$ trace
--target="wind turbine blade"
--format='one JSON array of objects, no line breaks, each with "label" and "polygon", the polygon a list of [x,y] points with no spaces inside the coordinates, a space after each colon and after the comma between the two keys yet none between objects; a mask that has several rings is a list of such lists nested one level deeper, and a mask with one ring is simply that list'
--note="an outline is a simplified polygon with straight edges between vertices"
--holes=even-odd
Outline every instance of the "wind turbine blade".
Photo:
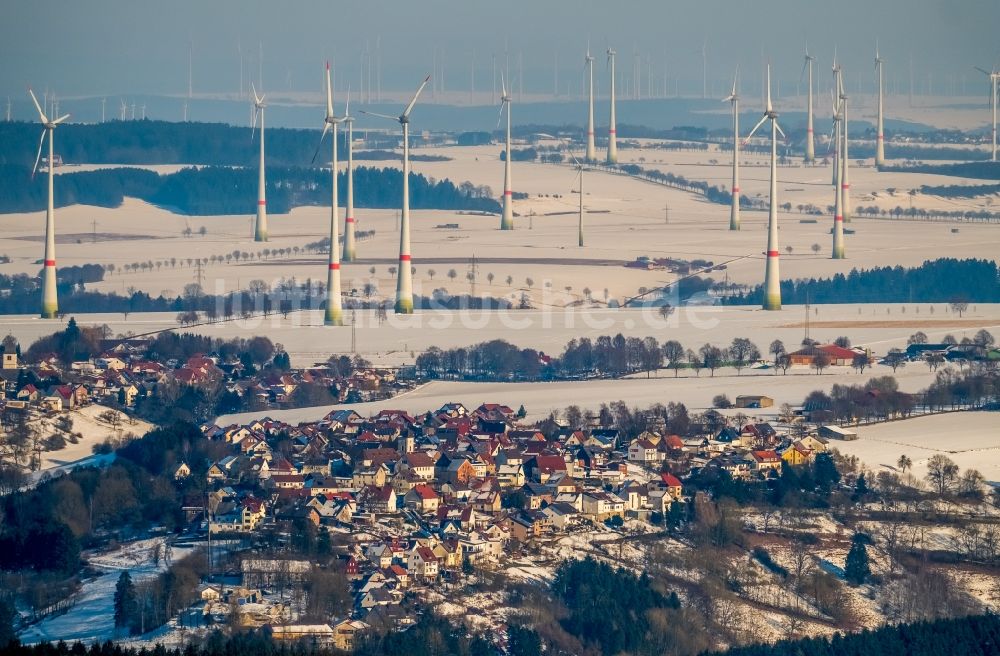
[{"label": "wind turbine blade", "polygon": [[32,172],[32,179],[37,171],[40,160],[41,155],[45,137],[47,130],[43,129],[40,140],[38,150]]},{"label": "wind turbine blade", "polygon": [[775,120],[774,125],[777,131],[782,137],[783,138],[787,138],[785,134],[778,123]]},{"label": "wind turbine blade", "polygon": [[800,72],[799,83],[801,83],[805,75],[805,73],[809,63],[808,54],[807,54],[804,60],[803,66]]},{"label": "wind turbine blade", "polygon": [[368,111],[364,110],[360,110],[360,113],[366,115],[398,122],[400,117],[391,116],[383,114]]},{"label": "wind turbine blade", "polygon": [[430,81],[431,77],[429,74],[423,81],[417,90],[409,104],[406,107],[402,115],[404,117],[408,117],[418,98],[420,94],[428,82]]},{"label": "wind turbine blade", "polygon": [[350,84],[347,91],[345,110],[345,118],[350,116],[349,110],[351,93],[351,89]]},{"label": "wind turbine blade", "polygon": [[324,126],[320,141],[319,142],[312,158],[311,163],[315,163],[318,154],[326,135],[330,128],[330,123],[325,123]]},{"label": "wind turbine blade", "polygon": [[737,94],[737,87],[739,71],[739,66],[737,66],[736,72],[734,76],[734,81],[732,86],[732,90],[730,98],[735,98]]},{"label": "wind turbine blade", "polygon": [[326,62],[326,78],[325,82],[326,100],[326,118],[329,119],[333,117],[333,102],[330,67],[329,62]]},{"label": "wind turbine blade", "polygon": [[507,95],[505,84],[505,80],[504,71],[501,70],[501,76],[502,94],[502,98],[505,98]]},{"label": "wind turbine blade", "polygon": [[762,124],[767,120],[769,116],[765,115],[761,117],[761,118],[744,140],[744,145],[749,142],[749,141]]},{"label": "wind turbine blade", "polygon": [[32,90],[29,87],[29,93],[38,112],[40,119],[42,123],[48,123],[48,120],[42,109],[39,104]]},{"label": "wind turbine blade", "polygon": [[53,121],[53,124],[57,125],[63,122],[67,119],[70,118],[70,114],[66,114]]},{"label": "wind turbine blade", "polygon": [[[992,74],[991,73],[978,66],[973,66],[974,69],[979,71],[985,75],[989,76]],[[37,105],[37,100],[36,102],[36,107]]]},{"label": "wind turbine blade", "polygon": [[254,141],[254,135],[256,127],[256,123],[259,111],[259,108],[255,105],[253,109],[252,115],[251,136],[251,143],[255,142]]},{"label": "wind turbine blade", "polygon": [[502,101],[500,105],[500,110],[499,110],[497,123],[495,129],[499,129],[501,122],[503,114],[503,111],[506,104],[506,102]]}]

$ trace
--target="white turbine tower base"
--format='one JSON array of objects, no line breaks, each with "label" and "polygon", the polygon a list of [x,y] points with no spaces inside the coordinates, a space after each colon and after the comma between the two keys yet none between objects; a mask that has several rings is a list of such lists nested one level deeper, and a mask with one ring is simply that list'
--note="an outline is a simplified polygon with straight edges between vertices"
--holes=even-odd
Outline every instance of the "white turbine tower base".
[{"label": "white turbine tower base", "polygon": [[608,141],[606,161],[610,165],[616,165],[618,161],[617,150],[616,119],[616,95],[615,72],[615,50],[609,48],[607,51],[607,60],[610,71],[610,107],[609,120]]},{"label": "white turbine tower base", "polygon": [[353,155],[353,126],[354,118],[349,114],[350,90],[345,108],[345,122],[347,126],[348,157],[347,168],[347,198],[345,222],[345,233],[343,253],[343,262],[353,262],[357,260],[356,245],[354,206]]},{"label": "white turbine tower base", "polygon": [[54,131],[57,126],[69,118],[68,114],[51,121],[43,111],[29,87],[29,93],[39,115],[40,122],[43,127],[32,175],[37,171],[45,139],[48,135],[46,231],[42,281],[41,317],[48,319],[58,317],[58,308],[55,251],[54,191]]},{"label": "white turbine tower base", "polygon": [[764,310],[772,311],[781,309],[777,206],[777,156],[776,152],[777,134],[786,137],[776,121],[778,113],[773,110],[770,93],[770,68],[768,64],[766,76],[766,91],[765,112],[748,136],[746,140],[750,139],[757,130],[764,122],[769,120],[771,124],[770,190],[767,250],[765,254],[766,260],[764,294],[762,306]]},{"label": "white turbine tower base", "polygon": [[590,163],[594,163],[597,159],[595,143],[594,108],[594,93],[593,70],[594,57],[590,55],[589,45],[587,51],[585,58],[585,65],[588,71],[588,118],[586,140],[586,149],[585,160]]},{"label": "white turbine tower base", "polygon": [[500,230],[514,230],[513,222],[511,165],[511,107],[512,97],[506,89],[504,75],[501,71],[502,93],[500,107],[500,113],[498,117],[497,128],[503,117],[504,109],[506,109],[506,131],[503,202]]},{"label": "white turbine tower base", "polygon": [[737,92],[738,72],[737,68],[731,94],[722,101],[732,103],[734,141],[733,142],[733,161],[731,195],[731,212],[729,230],[738,232],[741,228],[740,209],[739,149],[739,97]]},{"label": "white turbine tower base", "polygon": [[813,120],[814,116],[813,111],[813,62],[816,58],[812,56],[807,51],[805,55],[805,67],[807,70],[807,119],[806,142],[804,161],[807,163],[813,163],[815,159],[814,124]]},{"label": "white turbine tower base", "polygon": [[884,131],[883,127],[884,119],[884,75],[883,73],[884,61],[879,54],[878,48],[876,46],[876,56],[875,60],[877,83],[877,115],[875,165],[877,169],[885,165],[884,138]]},{"label": "white turbine tower base", "polygon": [[[845,256],[844,244],[843,211],[843,196],[841,192],[840,184],[842,173],[842,167],[837,169],[837,177],[835,187],[835,202],[832,253],[832,259],[843,259]],[[834,114],[835,130],[836,138],[840,139],[841,132],[839,123],[842,121],[842,111],[845,103],[842,99],[839,104],[835,101],[833,110]]]},{"label": "white turbine tower base", "polygon": [[332,132],[332,150],[331,173],[332,185],[329,256],[328,260],[327,295],[324,316],[324,324],[330,326],[343,326],[340,262],[339,225],[339,204],[337,179],[338,173],[337,126],[346,119],[334,116],[330,66],[327,61],[325,82],[326,106],[323,131],[313,159],[314,162],[327,132]]},{"label": "white turbine tower base", "polygon": [[413,314],[413,301],[410,238],[409,187],[410,164],[409,159],[409,116],[420,94],[431,79],[429,74],[423,81],[401,115],[396,117],[370,112],[363,112],[376,117],[399,122],[401,126],[403,139],[402,204],[400,228],[400,240],[399,265],[395,305],[395,314]]},{"label": "white turbine tower base", "polygon": [[998,84],[1000,81],[1000,72],[994,69],[989,71],[976,66],[975,69],[981,72],[988,77],[990,86],[991,135],[991,161],[997,161],[998,143],[998,135],[997,128],[998,122]]},{"label": "white turbine tower base", "polygon": [[842,143],[840,162],[840,170],[843,218],[845,223],[851,222],[849,169],[849,151],[848,147],[849,137],[847,103],[848,98],[843,83],[843,73],[838,69],[838,86],[842,103],[841,139]]},{"label": "white turbine tower base", "polygon": [[264,107],[264,95],[258,96],[254,87],[251,82],[254,111],[252,125],[252,137],[255,123],[259,116],[260,127],[259,171],[257,209],[254,236],[255,242],[266,242],[269,238],[268,232],[266,202],[265,162]]}]

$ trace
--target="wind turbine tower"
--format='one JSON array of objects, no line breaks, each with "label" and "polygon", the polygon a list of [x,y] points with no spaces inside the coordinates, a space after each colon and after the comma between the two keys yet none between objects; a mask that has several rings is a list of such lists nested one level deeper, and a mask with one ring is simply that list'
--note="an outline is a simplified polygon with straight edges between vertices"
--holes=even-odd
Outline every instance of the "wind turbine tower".
[{"label": "wind turbine tower", "polygon": [[766,75],[766,89],[765,112],[748,136],[748,141],[764,122],[769,120],[771,124],[770,190],[769,218],[763,305],[763,309],[771,311],[781,309],[781,297],[779,273],[778,221],[777,216],[777,156],[776,152],[777,134],[786,137],[776,121],[778,114],[773,109],[771,102],[770,89],[770,68],[768,64]]},{"label": "wind turbine tower", "polygon": [[501,80],[502,92],[500,110],[498,118],[497,128],[506,107],[506,146],[505,155],[503,205],[500,230],[514,230],[512,203],[511,170],[511,106],[513,89],[508,93],[505,84],[504,75],[501,71]]},{"label": "wind turbine tower", "polygon": [[977,66],[976,69],[984,74],[989,78],[990,88],[991,129],[992,137],[991,161],[997,161],[997,148],[998,144],[997,137],[997,116],[998,94],[998,83],[1000,83],[1000,72],[993,70],[989,72]]},{"label": "wind turbine tower", "polygon": [[[836,172],[834,224],[833,233],[832,259],[842,259],[845,257],[844,246],[844,232],[843,225],[844,221],[843,212],[843,197],[840,184],[842,173],[842,169],[838,168]],[[843,101],[834,100],[833,107],[833,115],[835,138],[839,139],[841,134],[840,123],[842,119],[842,108],[845,106]]]},{"label": "wind turbine tower", "polygon": [[876,55],[875,60],[878,90],[877,88],[877,138],[875,160],[876,168],[883,166],[885,164],[883,123],[884,117],[884,86],[883,75],[884,60],[880,57],[878,48],[876,45]]},{"label": "wind turbine tower", "polygon": [[734,138],[733,145],[733,160],[731,198],[731,213],[729,230],[737,231],[741,228],[740,217],[739,154],[739,96],[737,92],[738,72],[737,68],[731,93],[723,102],[729,101],[732,105]]},{"label": "wind turbine tower", "polygon": [[610,104],[609,127],[609,135],[606,160],[609,165],[617,164],[616,108],[615,87],[615,58],[616,52],[612,49],[608,47],[607,54],[607,60],[610,71]]},{"label": "wind turbine tower", "polygon": [[843,76],[841,71],[838,77],[838,86],[840,95],[842,120],[841,128],[842,144],[840,161],[841,171],[841,183],[840,187],[842,195],[842,206],[844,222],[850,222],[850,194],[849,171],[849,161],[848,144],[849,140],[848,129],[848,98],[843,83]]},{"label": "wind turbine tower", "polygon": [[402,126],[403,146],[403,177],[401,221],[400,226],[400,247],[395,308],[395,314],[413,314],[413,299],[410,242],[409,187],[409,174],[410,170],[409,157],[409,116],[420,94],[431,78],[429,74],[423,81],[401,115],[396,117],[368,112],[364,113],[377,117],[398,122]]},{"label": "wind turbine tower", "polygon": [[260,127],[259,169],[258,186],[257,212],[255,226],[255,242],[268,242],[267,212],[266,206],[265,159],[264,118],[264,95],[258,96],[252,81],[251,88],[253,96],[253,109],[254,107],[252,130],[252,137],[256,122],[259,116]]},{"label": "wind turbine tower", "polygon": [[38,103],[33,91],[29,87],[29,93],[38,112],[43,128],[32,176],[36,172],[40,160],[45,137],[48,136],[47,185],[46,231],[45,242],[41,312],[41,318],[55,318],[58,312],[58,306],[56,280],[54,203],[53,187],[54,175],[54,148],[53,141],[55,128],[69,118],[68,114],[52,120],[47,117]]},{"label": "wind turbine tower", "polygon": [[350,92],[349,90],[345,111],[344,121],[347,126],[348,157],[347,170],[347,198],[345,222],[345,234],[343,254],[343,260],[347,262],[353,262],[357,259],[356,248],[353,183],[353,127],[354,117],[349,114]]},{"label": "wind turbine tower", "polygon": [[807,127],[805,156],[804,159],[806,163],[811,163],[815,161],[814,129],[813,120],[813,63],[816,58],[808,54],[808,49],[805,55],[804,67],[807,73]]},{"label": "wind turbine tower", "polygon": [[590,54],[589,44],[585,58],[585,64],[588,70],[588,114],[586,150],[585,160],[592,163],[596,161],[595,135],[594,126],[594,86],[593,69],[594,57]]},{"label": "wind turbine tower", "polygon": [[330,245],[328,263],[327,294],[324,324],[330,326],[343,326],[340,266],[339,221],[339,204],[337,179],[338,173],[337,126],[344,119],[338,119],[333,112],[333,101],[330,66],[327,61],[325,86],[326,96],[326,110],[322,135],[313,158],[315,160],[327,132],[332,130],[332,162],[331,167],[332,189],[330,229]]}]

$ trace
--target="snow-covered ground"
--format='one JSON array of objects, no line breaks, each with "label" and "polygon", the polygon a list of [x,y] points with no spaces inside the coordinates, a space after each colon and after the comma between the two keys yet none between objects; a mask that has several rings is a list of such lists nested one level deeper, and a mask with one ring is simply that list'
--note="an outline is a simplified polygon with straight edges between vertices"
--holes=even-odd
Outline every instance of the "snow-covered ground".
[{"label": "snow-covered ground", "polygon": [[[387,409],[400,409],[413,413],[435,410],[448,402],[459,402],[474,408],[484,402],[504,403],[517,409],[523,403],[530,420],[545,418],[551,410],[561,410],[572,403],[592,412],[603,404],[623,399],[631,406],[645,408],[655,403],[682,402],[692,411],[710,408],[714,395],[725,393],[732,399],[738,394],[766,394],[776,401],[772,408],[744,412],[766,417],[775,415],[783,403],[800,404],[808,393],[816,389],[828,390],[834,384],[862,384],[871,377],[892,372],[876,367],[860,375],[845,366],[842,371],[818,376],[804,369],[784,375],[742,373],[737,376],[733,370],[720,370],[713,379],[706,371],[699,378],[690,373],[677,378],[666,372],[655,378],[635,378],[616,380],[568,381],[529,383],[482,383],[435,381],[386,401],[224,415],[216,419],[219,424],[242,423],[265,415],[291,423],[317,421],[335,407],[355,410],[365,416]],[[927,385],[933,378],[924,366],[898,370],[897,375],[901,389],[914,391]]]},{"label": "snow-covered ground", "polygon": [[109,438],[117,439],[129,434],[141,437],[153,427],[150,423],[122,414],[122,424],[116,429],[97,417],[109,409],[106,405],[93,404],[65,413],[73,422],[72,432],[82,434],[77,443],[67,442],[65,448],[55,451],[43,451],[41,473],[56,468],[64,468],[92,456],[94,446],[103,442]]},{"label": "snow-covered ground", "polygon": [[[114,623],[114,596],[116,584],[122,571],[128,570],[134,583],[148,579],[165,570],[170,564],[161,558],[158,564],[154,564],[153,553],[164,544],[164,538],[152,538],[124,544],[114,550],[90,555],[88,560],[92,566],[101,572],[98,576],[83,583],[73,606],[65,613],[48,617],[22,631],[18,638],[25,644],[58,640],[91,642],[118,638]],[[172,560],[178,560],[190,553],[190,548],[174,548],[172,552]]]},{"label": "snow-covered ground", "polygon": [[1000,412],[962,412],[935,415],[860,427],[857,441],[837,442],[833,445],[842,452],[856,456],[873,470],[887,469],[896,472],[896,463],[901,455],[907,455],[913,462],[912,472],[918,479],[926,475],[928,458],[936,454],[946,455],[963,469],[970,468],[980,471],[991,484],[1000,484]]}]

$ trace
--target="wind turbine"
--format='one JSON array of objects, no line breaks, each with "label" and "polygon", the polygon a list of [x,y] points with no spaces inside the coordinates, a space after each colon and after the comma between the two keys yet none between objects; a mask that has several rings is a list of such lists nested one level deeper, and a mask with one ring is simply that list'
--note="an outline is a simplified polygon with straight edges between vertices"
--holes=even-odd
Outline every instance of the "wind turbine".
[{"label": "wind turbine", "polygon": [[[843,197],[840,184],[842,173],[842,169],[838,168],[836,172],[834,224],[833,233],[832,259],[842,259],[845,257],[844,248],[844,232],[843,225],[844,221],[843,212]],[[843,103],[836,98],[833,98],[833,112],[834,130],[839,140],[840,130],[840,123],[843,117],[842,112]]]},{"label": "wind turbine", "polygon": [[[833,144],[833,168],[831,172],[832,183],[839,188],[837,180],[841,154],[840,147],[841,138],[840,125],[838,122],[836,134]],[[834,94],[839,96],[841,88],[839,82],[841,73],[841,69],[838,63],[836,49],[835,51],[832,72],[834,83]]]},{"label": "wind turbine", "polygon": [[766,91],[765,110],[762,117],[751,131],[744,143],[752,137],[764,122],[769,120],[771,124],[770,190],[769,218],[763,305],[763,310],[781,310],[781,296],[779,274],[778,230],[777,209],[777,153],[776,149],[777,135],[786,136],[777,123],[777,112],[773,110],[770,93],[770,68],[768,64],[766,72]]},{"label": "wind turbine", "polygon": [[990,84],[990,105],[992,120],[991,128],[992,132],[992,138],[991,161],[997,161],[997,116],[998,94],[998,82],[1000,82],[1000,72],[993,70],[989,72],[977,66],[973,67],[988,77]]},{"label": "wind turbine", "polygon": [[615,49],[607,48],[607,61],[610,71],[610,104],[609,127],[609,136],[606,161],[608,165],[613,165],[617,164],[616,108],[615,87]]},{"label": "wind turbine", "polygon": [[350,89],[348,93],[343,121],[347,126],[347,152],[348,156],[347,169],[347,198],[345,222],[345,235],[343,253],[343,261],[348,262],[353,262],[357,259],[356,252],[356,246],[353,190],[353,127],[354,117],[349,114],[350,96]]},{"label": "wind turbine", "polygon": [[589,44],[585,58],[585,65],[588,70],[588,107],[587,142],[585,160],[592,163],[596,161],[596,155],[594,125],[594,100],[593,69],[594,57],[590,55]]},{"label": "wind turbine", "polygon": [[807,125],[806,144],[804,160],[807,164],[815,161],[814,131],[813,118],[813,63],[816,59],[809,54],[807,49],[805,55],[803,72],[807,72],[808,81],[807,86]]},{"label": "wind turbine", "polygon": [[723,102],[730,102],[732,106],[734,139],[733,144],[733,163],[732,176],[730,230],[737,231],[741,229],[740,215],[739,158],[739,96],[737,92],[738,72],[737,68],[731,93]]},{"label": "wind turbine", "polygon": [[127,104],[123,97],[120,101],[120,120],[125,122],[126,118]]},{"label": "wind turbine", "polygon": [[513,89],[509,95],[506,88],[504,75],[501,70],[501,80],[502,94],[497,124],[498,128],[505,109],[507,110],[505,163],[504,174],[504,192],[502,214],[500,230],[514,230],[513,220],[511,176],[511,106]]},{"label": "wind turbine", "polygon": [[48,172],[46,222],[46,233],[45,242],[41,314],[41,318],[55,318],[58,312],[58,306],[56,282],[54,205],[53,185],[54,177],[54,148],[53,141],[55,128],[69,117],[69,113],[51,121],[43,111],[30,87],[29,93],[39,115],[40,122],[43,127],[32,175],[37,171],[46,135],[48,136],[48,155],[47,164]]},{"label": "wind turbine", "polygon": [[422,82],[411,100],[402,113],[397,117],[371,112],[362,112],[369,115],[389,120],[397,121],[402,126],[403,148],[403,192],[400,231],[400,247],[395,308],[395,314],[411,314],[413,310],[413,300],[410,243],[409,188],[409,174],[410,170],[409,157],[409,116],[420,94],[431,78],[429,74]]},{"label": "wind turbine", "polygon": [[260,143],[257,211],[254,240],[258,242],[268,242],[268,233],[266,203],[265,165],[264,113],[265,106],[263,94],[258,96],[252,81],[251,88],[253,96],[253,114],[251,140],[253,139],[253,134],[258,116],[260,121]]},{"label": "wind turbine", "polygon": [[341,290],[339,239],[339,206],[337,178],[338,174],[337,127],[344,119],[336,117],[333,112],[333,99],[329,61],[327,62],[325,83],[326,99],[326,109],[323,132],[312,161],[314,162],[327,132],[332,130],[332,163],[331,167],[332,187],[330,230],[330,246],[328,262],[327,297],[323,324],[331,326],[343,326],[343,320]]},{"label": "wind turbine", "polygon": [[875,64],[877,80],[877,138],[875,160],[875,165],[877,169],[885,164],[883,120],[884,118],[883,99],[884,90],[883,87],[883,73],[884,61],[879,54],[878,46],[876,43],[876,51]]},{"label": "wind turbine", "polygon": [[850,222],[850,185],[849,181],[848,126],[848,97],[844,88],[842,71],[838,70],[838,85],[842,116],[841,133],[842,148],[840,152],[841,178],[840,186],[842,197],[842,205],[844,222]]}]

